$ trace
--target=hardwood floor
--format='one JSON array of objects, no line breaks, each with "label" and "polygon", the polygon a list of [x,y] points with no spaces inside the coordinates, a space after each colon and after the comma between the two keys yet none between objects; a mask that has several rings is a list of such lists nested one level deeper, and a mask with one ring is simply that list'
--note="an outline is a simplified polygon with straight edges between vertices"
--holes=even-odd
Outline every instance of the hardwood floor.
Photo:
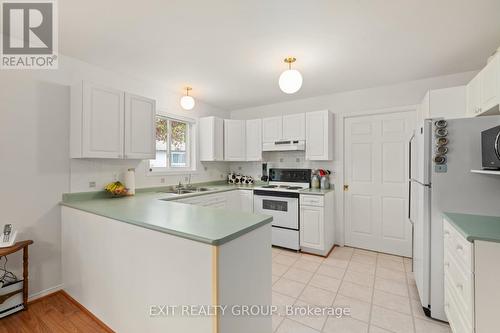
[{"label": "hardwood floor", "polygon": [[93,316],[77,305],[78,304],[63,292],[57,292],[28,304],[28,310],[11,315],[0,320],[0,333],[36,333],[41,332],[45,333],[80,332],[90,332],[103,333],[112,331],[96,320]]}]

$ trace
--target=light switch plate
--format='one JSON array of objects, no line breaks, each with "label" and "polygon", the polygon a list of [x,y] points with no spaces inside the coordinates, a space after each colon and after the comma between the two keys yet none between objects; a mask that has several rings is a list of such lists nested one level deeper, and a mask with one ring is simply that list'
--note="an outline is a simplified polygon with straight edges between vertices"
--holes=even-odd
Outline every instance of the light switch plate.
[{"label": "light switch plate", "polygon": [[447,171],[447,166],[446,164],[443,164],[439,165],[435,165],[435,172],[438,173],[446,173]]}]

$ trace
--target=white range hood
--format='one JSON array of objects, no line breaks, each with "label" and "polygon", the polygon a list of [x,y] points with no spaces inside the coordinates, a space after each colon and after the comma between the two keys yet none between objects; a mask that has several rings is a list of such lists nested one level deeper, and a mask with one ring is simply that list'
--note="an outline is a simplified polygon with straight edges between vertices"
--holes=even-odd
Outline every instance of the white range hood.
[{"label": "white range hood", "polygon": [[284,140],[280,141],[276,141],[271,143],[264,143],[263,146],[263,151],[298,151],[305,150],[305,141],[303,140]]}]

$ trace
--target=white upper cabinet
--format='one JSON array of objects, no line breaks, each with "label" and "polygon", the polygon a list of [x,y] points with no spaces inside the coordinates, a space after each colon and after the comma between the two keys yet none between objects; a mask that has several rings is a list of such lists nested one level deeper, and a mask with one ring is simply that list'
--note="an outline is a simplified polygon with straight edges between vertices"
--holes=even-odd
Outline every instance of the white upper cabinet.
[{"label": "white upper cabinet", "polygon": [[282,115],[277,117],[271,117],[262,119],[262,139],[264,143],[272,143],[279,140],[283,139],[283,119]]},{"label": "white upper cabinet", "polygon": [[417,119],[420,120],[432,118],[462,118],[466,113],[466,86],[457,86],[448,88],[431,90],[427,92],[421,103],[417,109]]},{"label": "white upper cabinet", "polygon": [[245,161],[246,157],[246,124],[245,120],[238,120],[224,119],[224,160],[229,161]]},{"label": "white upper cabinet", "polygon": [[71,154],[72,158],[149,159],[155,158],[155,104],[153,100],[134,95],[128,94],[122,91],[86,82],[81,82],[71,88]]},{"label": "white upper cabinet", "polygon": [[262,119],[253,119],[246,121],[246,161],[262,161]]},{"label": "white upper cabinet", "polygon": [[155,100],[131,94],[125,93],[125,152],[124,159],[154,159],[156,154],[156,131],[155,126],[156,108],[156,104]]},{"label": "white upper cabinet", "polygon": [[282,116],[265,118],[263,120],[263,143],[273,143],[277,141],[284,140],[305,140],[305,116],[304,112],[299,114],[294,114]]},{"label": "white upper cabinet", "polygon": [[480,76],[479,74],[470,81],[466,88],[467,94],[466,92],[467,98],[467,116],[472,117],[476,115],[481,111],[480,100],[481,99],[480,92]]},{"label": "white upper cabinet", "polygon": [[123,158],[124,150],[124,92],[117,90],[84,82],[72,87],[71,112],[71,158]]},{"label": "white upper cabinet", "polygon": [[481,104],[481,112],[490,110],[491,109],[499,104],[499,96],[500,90],[499,86],[500,66],[500,55],[498,55],[493,58],[481,72],[480,76]]},{"label": "white upper cabinet", "polygon": [[211,116],[212,117],[204,117],[199,119],[199,142],[200,156],[199,154],[200,161],[220,161],[224,160],[224,121],[223,119]]},{"label": "white upper cabinet", "polygon": [[333,116],[327,109],[322,111],[310,112],[306,113],[306,147],[305,156],[307,160],[333,160]]},{"label": "white upper cabinet", "polygon": [[299,114],[295,114],[287,115],[283,116],[283,132],[282,139],[287,140],[305,140],[305,113],[301,113]]},{"label": "white upper cabinet", "polygon": [[471,80],[467,86],[467,116],[473,116],[496,115],[500,114],[499,103],[500,105],[500,53],[497,53],[472,81]]}]

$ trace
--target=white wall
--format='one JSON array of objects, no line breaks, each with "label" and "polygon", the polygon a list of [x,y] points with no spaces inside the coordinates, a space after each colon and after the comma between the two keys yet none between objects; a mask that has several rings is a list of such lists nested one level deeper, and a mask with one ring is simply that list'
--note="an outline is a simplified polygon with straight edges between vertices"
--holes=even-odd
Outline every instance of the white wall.
[{"label": "white wall", "polygon": [[[279,115],[328,109],[335,114],[334,121],[335,132],[334,161],[316,162],[305,161],[304,152],[280,152],[264,153],[263,157],[264,161],[269,162],[268,167],[317,168],[329,169],[333,172],[331,181],[336,190],[337,231],[336,243],[344,244],[343,220],[343,119],[346,115],[372,112],[377,110],[386,111],[406,111],[419,104],[428,90],[463,85],[470,81],[478,72],[474,71],[408,82],[392,85],[339,93],[292,101],[231,111],[231,119],[247,119],[268,117]],[[257,177],[261,177],[261,163],[250,162],[246,163],[240,163],[232,162],[229,170]]]},{"label": "white wall", "polygon": [[[178,100],[182,91],[177,94],[169,92],[160,83],[147,83],[99,68],[77,60],[61,56],[59,70],[13,71],[0,71],[0,156],[1,160],[0,175],[0,226],[8,222],[20,231],[19,239],[32,238],[35,242],[30,251],[30,296],[57,286],[61,283],[61,227],[59,202],[63,193],[89,190],[88,181],[97,181],[97,191],[106,182],[113,180],[113,176],[120,173],[130,166],[137,166],[137,187],[161,185],[161,177],[146,177],[143,165],[136,162],[101,160],[69,160],[69,132],[70,84],[83,79],[154,98],[161,110],[194,118],[203,115],[230,116],[227,112],[199,102],[193,111],[180,110]],[[208,164],[200,166],[200,172],[193,176],[193,181],[217,179],[227,172],[227,164]],[[19,273],[20,256],[10,256],[8,267]],[[165,184],[173,184],[179,181],[180,176],[165,178]]]}]

